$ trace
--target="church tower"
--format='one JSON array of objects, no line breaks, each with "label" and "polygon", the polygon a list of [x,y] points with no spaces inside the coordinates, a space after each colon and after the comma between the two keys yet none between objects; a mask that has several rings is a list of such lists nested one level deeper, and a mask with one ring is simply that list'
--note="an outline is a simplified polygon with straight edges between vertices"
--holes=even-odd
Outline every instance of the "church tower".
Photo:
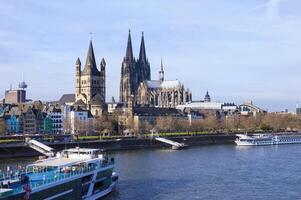
[{"label": "church tower", "polygon": [[88,51],[85,65],[83,70],[81,70],[81,63],[79,58],[77,59],[76,64],[76,92],[75,97],[76,101],[75,104],[85,107],[90,110],[93,115],[98,115],[102,112],[102,108],[105,103],[105,68],[106,64],[104,59],[101,60],[100,67],[100,72],[98,69],[96,64],[92,40],[90,40],[89,48]]},{"label": "church tower", "polygon": [[133,54],[131,38],[130,29],[129,32],[127,45],[125,58],[124,56],[121,69],[120,92],[120,102],[129,102],[131,98],[131,95],[134,95],[137,82],[136,62],[135,61]]}]

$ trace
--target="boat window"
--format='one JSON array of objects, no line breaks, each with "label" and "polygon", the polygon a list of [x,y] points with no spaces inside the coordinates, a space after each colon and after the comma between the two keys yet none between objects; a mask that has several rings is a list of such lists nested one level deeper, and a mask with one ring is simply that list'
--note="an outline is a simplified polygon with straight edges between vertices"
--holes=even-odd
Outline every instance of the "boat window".
[{"label": "boat window", "polygon": [[82,178],[82,184],[84,184],[90,181],[91,181],[92,175],[89,175]]},{"label": "boat window", "polygon": [[90,184],[86,184],[88,185],[83,185],[81,191],[82,196],[87,195],[89,188]]},{"label": "boat window", "polygon": [[104,184],[104,182],[102,181],[100,181],[94,184],[93,193],[95,193],[99,191],[103,188]]}]

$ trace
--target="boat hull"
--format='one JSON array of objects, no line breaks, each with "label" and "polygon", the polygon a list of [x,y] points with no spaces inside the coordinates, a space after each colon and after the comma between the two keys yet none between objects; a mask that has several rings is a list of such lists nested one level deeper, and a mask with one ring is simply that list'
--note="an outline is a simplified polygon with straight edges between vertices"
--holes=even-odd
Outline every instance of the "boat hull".
[{"label": "boat hull", "polygon": [[[81,189],[82,189],[80,184],[74,183],[68,183],[68,186],[62,184],[54,187],[48,188],[39,192],[34,193],[30,194],[30,200],[42,200],[42,199],[46,200],[63,199],[82,200]],[[116,187],[117,183],[117,180],[116,182],[112,182],[110,186],[107,188],[89,197],[85,198],[84,199],[87,200],[93,200],[101,198],[107,195],[113,191]],[[15,195],[3,198],[3,199],[8,200],[23,200],[24,198],[25,193],[22,193]]]}]

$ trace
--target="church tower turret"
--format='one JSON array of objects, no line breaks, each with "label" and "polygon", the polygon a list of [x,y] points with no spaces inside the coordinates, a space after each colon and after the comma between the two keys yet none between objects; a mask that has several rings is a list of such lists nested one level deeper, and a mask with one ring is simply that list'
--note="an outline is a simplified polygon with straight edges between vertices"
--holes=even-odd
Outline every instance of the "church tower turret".
[{"label": "church tower turret", "polygon": [[106,95],[106,63],[104,58],[103,57],[100,63],[100,85],[101,95],[102,103],[105,103]]},{"label": "church tower turret", "polygon": [[204,102],[211,102],[211,98],[208,91],[207,91],[204,98]]},{"label": "church tower turret", "polygon": [[159,72],[159,79],[161,83],[164,81],[164,75],[163,62],[161,57],[161,67],[160,65],[161,68]]},{"label": "church tower turret", "polygon": [[76,62],[75,66],[76,64],[76,94],[75,94],[77,98],[81,92],[81,62],[79,58],[77,58]]}]

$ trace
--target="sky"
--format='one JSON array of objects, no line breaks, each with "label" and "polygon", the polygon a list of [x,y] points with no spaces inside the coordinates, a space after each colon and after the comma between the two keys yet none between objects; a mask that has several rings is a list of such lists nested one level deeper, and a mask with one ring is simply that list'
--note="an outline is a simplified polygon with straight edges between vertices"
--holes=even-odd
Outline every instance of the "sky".
[{"label": "sky", "polygon": [[114,0],[110,1],[92,0],[47,0],[43,1],[29,0],[0,1],[0,98],[4,97],[4,91],[10,88],[17,88],[18,83],[24,79],[28,83],[27,94],[28,98],[46,101],[59,99],[62,94],[75,92],[75,62],[78,56],[84,64],[91,34],[98,67],[102,57],[106,59],[107,91],[107,97],[108,101],[112,96],[119,100],[119,87],[121,63],[126,49],[128,30],[131,29],[134,52],[134,56],[138,57],[141,35],[144,30],[147,57],[151,65],[152,79],[158,79],[158,74],[161,57],[163,61],[166,80],[178,79],[191,90],[195,101],[203,99],[207,89],[213,101],[242,103],[247,100],[252,100],[254,104],[270,111],[280,111],[285,109],[294,110],[297,101],[301,101],[301,34],[301,0],[188,0],[184,1],[176,0],[142,0]]}]

